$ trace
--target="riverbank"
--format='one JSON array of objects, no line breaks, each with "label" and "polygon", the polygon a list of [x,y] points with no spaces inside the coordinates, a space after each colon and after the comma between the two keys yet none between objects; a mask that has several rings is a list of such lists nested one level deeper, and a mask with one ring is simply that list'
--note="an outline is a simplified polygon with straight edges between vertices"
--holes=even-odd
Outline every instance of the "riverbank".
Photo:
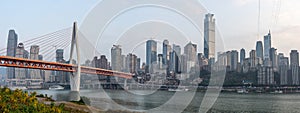
[{"label": "riverbank", "polygon": [[58,107],[59,106],[64,105],[64,110],[71,113],[142,113],[140,112],[136,112],[120,110],[104,110],[97,108],[94,107],[89,105],[82,104],[82,102],[75,102],[59,101],[47,100],[49,99],[45,97],[43,98],[38,98],[39,102],[44,103],[46,105],[51,106],[52,103],[53,105]]},{"label": "riverbank", "polygon": [[126,113],[138,113],[136,112],[117,110],[105,110],[93,107],[88,104],[90,104],[88,98],[82,96],[80,101],[56,101],[52,99],[52,95],[51,94],[49,98],[46,94],[38,94],[38,93],[34,91],[30,92],[17,89],[13,90],[5,87],[4,88],[0,88],[0,112],[2,113],[21,112],[29,113],[34,112],[40,113],[38,112],[47,113],[99,113],[121,113],[119,112]]}]

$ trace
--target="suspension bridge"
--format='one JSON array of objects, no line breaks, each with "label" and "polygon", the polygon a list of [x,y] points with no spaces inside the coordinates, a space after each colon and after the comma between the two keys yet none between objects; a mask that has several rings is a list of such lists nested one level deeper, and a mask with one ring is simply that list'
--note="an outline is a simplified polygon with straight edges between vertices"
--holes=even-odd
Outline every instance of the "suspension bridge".
[{"label": "suspension bridge", "polygon": [[[133,74],[129,73],[120,72],[106,69],[92,67],[84,66],[80,66],[80,53],[79,49],[80,47],[78,41],[78,35],[79,31],[77,29],[77,25],[74,21],[73,27],[61,30],[51,33],[26,41],[22,42],[24,45],[40,45],[40,53],[44,56],[43,60],[35,60],[22,58],[18,58],[9,56],[5,56],[7,49],[5,48],[0,50],[0,62],[0,66],[5,67],[32,69],[44,70],[57,71],[67,72],[71,73],[70,76],[70,83],[71,91],[75,91],[79,92],[80,88],[80,78],[82,73],[96,75],[111,76],[123,78],[125,79],[124,85],[126,85],[126,80],[128,79],[132,79]],[[64,63],[54,62],[55,55],[55,50],[58,48],[66,49],[66,48],[70,47],[70,53],[69,57],[68,64]],[[77,56],[77,58],[73,57],[74,52]],[[29,46],[25,47],[25,49],[29,49]],[[74,59],[77,63],[72,62]]]}]

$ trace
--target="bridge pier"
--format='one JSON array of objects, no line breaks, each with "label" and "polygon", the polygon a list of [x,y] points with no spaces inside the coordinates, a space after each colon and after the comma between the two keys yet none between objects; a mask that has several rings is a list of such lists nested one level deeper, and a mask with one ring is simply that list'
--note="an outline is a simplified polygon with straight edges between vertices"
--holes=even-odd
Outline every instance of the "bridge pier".
[{"label": "bridge pier", "polygon": [[72,36],[71,47],[69,63],[72,64],[73,62],[73,58],[74,46],[76,47],[77,61],[77,72],[71,73],[70,80],[71,91],[70,94],[70,101],[79,101],[80,99],[80,92],[79,94],[80,88],[80,78],[81,74],[80,57],[80,52],[78,40],[77,33],[77,24],[78,23],[74,22],[73,27]]}]

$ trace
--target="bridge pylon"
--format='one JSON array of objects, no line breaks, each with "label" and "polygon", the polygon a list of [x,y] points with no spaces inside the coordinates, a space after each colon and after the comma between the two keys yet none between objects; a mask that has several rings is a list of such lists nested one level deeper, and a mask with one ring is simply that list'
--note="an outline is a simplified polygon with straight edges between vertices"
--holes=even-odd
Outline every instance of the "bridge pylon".
[{"label": "bridge pylon", "polygon": [[71,46],[69,62],[71,65],[73,62],[73,56],[74,50],[76,47],[77,62],[76,60],[77,64],[77,72],[71,73],[70,79],[70,83],[71,91],[79,92],[80,88],[80,78],[81,74],[80,57],[80,52],[79,45],[78,40],[79,42],[78,35],[77,22],[74,22],[73,24],[72,37]]}]

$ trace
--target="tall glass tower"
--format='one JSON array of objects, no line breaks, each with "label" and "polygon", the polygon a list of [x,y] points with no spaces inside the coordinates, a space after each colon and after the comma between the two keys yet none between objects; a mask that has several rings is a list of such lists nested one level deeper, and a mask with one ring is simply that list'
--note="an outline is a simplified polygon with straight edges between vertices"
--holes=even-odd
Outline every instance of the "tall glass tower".
[{"label": "tall glass tower", "polygon": [[256,57],[259,58],[263,59],[263,46],[262,41],[257,41],[256,46]]},{"label": "tall glass tower", "polygon": [[113,47],[111,49],[111,64],[112,70],[117,71],[123,71],[121,70],[122,68],[122,60],[121,62],[122,56],[121,58],[122,54],[122,50],[120,45],[113,45]]},{"label": "tall glass tower", "polygon": [[169,44],[169,41],[168,40],[164,40],[163,43],[163,56],[162,63],[165,65],[167,65],[170,57],[171,47]]},{"label": "tall glass tower", "polygon": [[240,51],[240,62],[242,66],[244,62],[246,56],[245,55],[245,49],[243,47]]},{"label": "tall glass tower", "polygon": [[269,30],[269,33],[265,36],[264,37],[264,59],[265,61],[264,60],[265,63],[263,64],[267,66],[270,65],[270,56],[271,42],[271,34]]},{"label": "tall glass tower", "polygon": [[[7,56],[15,57],[16,56],[16,52],[17,46],[18,36],[15,32],[14,30],[10,30],[8,35],[7,48]],[[8,67],[7,70],[7,78],[10,79],[14,79],[15,77],[15,68],[11,67]]]},{"label": "tall glass tower", "polygon": [[290,55],[290,64],[292,79],[292,85],[299,85],[299,52],[296,50],[291,50]]},{"label": "tall glass tower", "polygon": [[204,56],[209,59],[214,58],[215,56],[215,21],[214,14],[211,14],[209,13],[205,15],[204,24]]},{"label": "tall glass tower", "polygon": [[153,40],[148,40],[146,43],[146,65],[148,66],[154,62],[158,61],[157,60],[157,42]]},{"label": "tall glass tower", "polygon": [[263,52],[263,46],[262,41],[257,41],[256,46],[256,57],[260,59],[259,60],[258,63],[261,64],[262,64],[262,61],[264,57],[263,58],[263,54],[264,50]]},{"label": "tall glass tower", "polygon": [[[30,59],[33,60],[39,60],[39,51],[40,49],[38,45],[32,45],[30,48]],[[30,72],[30,78],[33,79],[41,79],[40,70],[34,69],[33,68]]]}]

